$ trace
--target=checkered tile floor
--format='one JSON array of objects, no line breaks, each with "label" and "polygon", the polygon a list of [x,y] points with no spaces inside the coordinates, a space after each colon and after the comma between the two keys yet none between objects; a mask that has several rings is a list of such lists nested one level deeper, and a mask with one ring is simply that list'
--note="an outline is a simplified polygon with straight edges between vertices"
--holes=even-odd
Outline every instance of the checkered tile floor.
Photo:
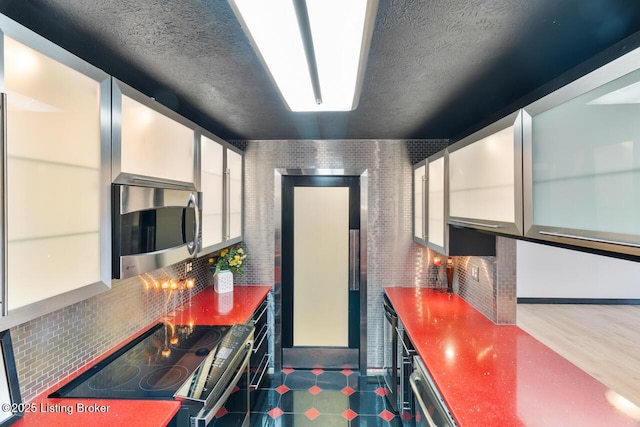
[{"label": "checkered tile floor", "polygon": [[[303,427],[307,426],[330,427],[401,427],[402,423],[398,415],[393,412],[385,398],[385,389],[382,384],[383,379],[378,377],[360,377],[359,373],[347,369],[340,371],[326,371],[321,369],[303,370],[283,369],[282,374],[274,376],[265,382],[264,388],[256,391],[255,401],[251,414],[251,427]],[[231,411],[216,421],[215,425],[226,425],[225,418],[233,416]]]}]

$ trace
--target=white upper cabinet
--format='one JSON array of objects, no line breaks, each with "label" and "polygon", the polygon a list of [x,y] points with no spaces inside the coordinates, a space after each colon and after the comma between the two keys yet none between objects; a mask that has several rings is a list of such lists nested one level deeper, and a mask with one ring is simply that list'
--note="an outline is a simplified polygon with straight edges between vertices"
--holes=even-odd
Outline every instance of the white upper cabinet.
[{"label": "white upper cabinet", "polygon": [[448,176],[448,150],[443,150],[414,165],[414,241],[444,255],[474,255],[491,256],[495,255],[495,236],[489,233],[481,233],[475,230],[467,228],[450,226],[447,222],[447,215],[449,207]]},{"label": "white upper cabinet", "polygon": [[194,124],[161,104],[119,81],[113,78],[113,164],[112,179],[114,183],[148,186],[159,186],[200,190],[199,153]]},{"label": "white upper cabinet", "polygon": [[109,289],[111,277],[110,163],[110,76],[0,15],[2,67],[0,84],[2,88],[2,196],[2,307],[4,316],[0,318],[2,330]]},{"label": "white upper cabinet", "polygon": [[227,240],[236,241],[240,241],[242,237],[243,217],[243,156],[240,152],[228,147],[226,151],[226,168],[228,189],[227,194],[228,200],[227,205],[228,213],[227,232],[226,236]]},{"label": "white upper cabinet", "polygon": [[447,199],[446,195],[445,178],[446,169],[445,166],[445,150],[427,159],[427,226],[428,232],[427,241],[427,245],[431,248],[441,253],[446,251],[446,239],[447,232],[446,215]]},{"label": "white upper cabinet", "polygon": [[426,212],[426,173],[426,162],[422,161],[414,166],[413,186],[414,190],[413,207],[414,214],[413,216],[414,222],[413,226],[414,230],[414,240],[426,246],[427,233]]},{"label": "white upper cabinet", "polygon": [[522,114],[517,112],[461,140],[447,148],[449,161],[449,215],[448,220],[450,224],[507,234],[523,235],[522,196]]},{"label": "white upper cabinet", "polygon": [[526,236],[536,239],[541,239],[604,250],[640,255],[640,48],[575,81],[525,108],[525,218]]},{"label": "white upper cabinet", "polygon": [[243,156],[241,152],[216,136],[203,130],[199,130],[201,151],[201,186],[203,206],[202,211],[202,248],[201,253],[209,253],[238,242],[242,241],[243,197]]},{"label": "white upper cabinet", "polygon": [[223,230],[224,224],[224,159],[225,149],[222,142],[217,141],[214,136],[205,136],[204,133],[201,137],[201,179],[202,201],[202,252],[210,252],[217,249],[211,248],[224,242]]}]

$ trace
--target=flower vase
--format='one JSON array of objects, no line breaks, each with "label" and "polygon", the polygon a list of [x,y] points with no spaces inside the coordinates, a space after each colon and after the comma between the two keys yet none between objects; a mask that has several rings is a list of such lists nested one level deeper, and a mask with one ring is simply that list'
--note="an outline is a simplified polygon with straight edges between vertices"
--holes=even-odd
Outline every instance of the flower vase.
[{"label": "flower vase", "polygon": [[224,293],[228,293],[233,291],[233,273],[228,270],[221,270],[218,274],[214,276],[214,291],[221,294]]}]

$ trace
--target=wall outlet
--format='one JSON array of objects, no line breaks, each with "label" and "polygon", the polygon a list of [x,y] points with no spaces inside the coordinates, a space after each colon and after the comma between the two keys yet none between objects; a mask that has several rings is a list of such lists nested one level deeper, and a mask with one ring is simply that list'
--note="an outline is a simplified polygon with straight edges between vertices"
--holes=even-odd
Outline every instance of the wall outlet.
[{"label": "wall outlet", "polygon": [[471,269],[471,274],[472,278],[476,281],[479,281],[479,267],[475,266],[472,266]]},{"label": "wall outlet", "polygon": [[185,265],[185,272],[188,273],[192,271],[193,269],[193,262],[187,262]]}]

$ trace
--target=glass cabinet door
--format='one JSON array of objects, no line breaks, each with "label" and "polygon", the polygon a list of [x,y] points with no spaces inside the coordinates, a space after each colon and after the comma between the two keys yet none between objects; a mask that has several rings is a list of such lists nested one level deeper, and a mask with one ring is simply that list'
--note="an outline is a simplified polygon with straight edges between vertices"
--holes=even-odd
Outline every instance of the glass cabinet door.
[{"label": "glass cabinet door", "polygon": [[527,207],[524,214],[529,237],[640,255],[640,68],[640,50],[636,50],[568,85],[525,108],[527,114],[525,163],[526,171],[525,187]]},{"label": "glass cabinet door", "polygon": [[445,156],[443,151],[427,159],[427,169],[428,177],[427,181],[428,197],[427,196],[428,204],[427,212],[428,220],[428,246],[441,253],[445,251],[445,229],[446,225],[445,218]]},{"label": "glass cabinet door", "polygon": [[229,148],[227,148],[226,153],[227,157],[228,191],[228,240],[239,240],[242,236],[242,218],[243,188],[242,184],[243,166],[243,155]]},{"label": "glass cabinet door", "polygon": [[423,161],[414,166],[414,175],[413,180],[414,194],[414,198],[413,202],[414,206],[414,213],[413,217],[414,221],[414,240],[426,246],[426,238],[427,232],[425,220],[426,206],[425,200],[426,173],[426,162]]},{"label": "glass cabinet door", "polygon": [[201,135],[201,171],[202,207],[202,244],[203,252],[208,252],[209,247],[223,243],[223,224],[224,198],[223,194],[224,188],[224,169],[223,165],[224,161],[224,149],[223,145],[206,136]]},{"label": "glass cabinet door", "polygon": [[[108,113],[110,85],[109,76],[20,27],[15,28],[3,20],[3,84],[4,90],[3,123],[6,147],[6,162],[3,166],[5,187],[4,201],[7,229],[2,231],[6,249],[3,284],[6,289],[6,307],[10,323],[21,322],[93,295],[100,289],[107,290],[111,279],[110,228],[110,172],[109,168],[110,142]],[[34,42],[47,53],[29,47]],[[45,300],[46,304],[33,308],[34,303]],[[15,39],[7,33],[16,33]]]},{"label": "glass cabinet door", "polygon": [[114,79],[113,92],[114,136],[113,183],[144,185],[170,184],[174,188],[199,189],[197,169],[197,149],[195,133],[195,125],[157,102],[121,82]]},{"label": "glass cabinet door", "polygon": [[465,138],[449,147],[449,223],[467,227],[518,235],[522,235],[522,135],[521,114],[517,112]]}]

